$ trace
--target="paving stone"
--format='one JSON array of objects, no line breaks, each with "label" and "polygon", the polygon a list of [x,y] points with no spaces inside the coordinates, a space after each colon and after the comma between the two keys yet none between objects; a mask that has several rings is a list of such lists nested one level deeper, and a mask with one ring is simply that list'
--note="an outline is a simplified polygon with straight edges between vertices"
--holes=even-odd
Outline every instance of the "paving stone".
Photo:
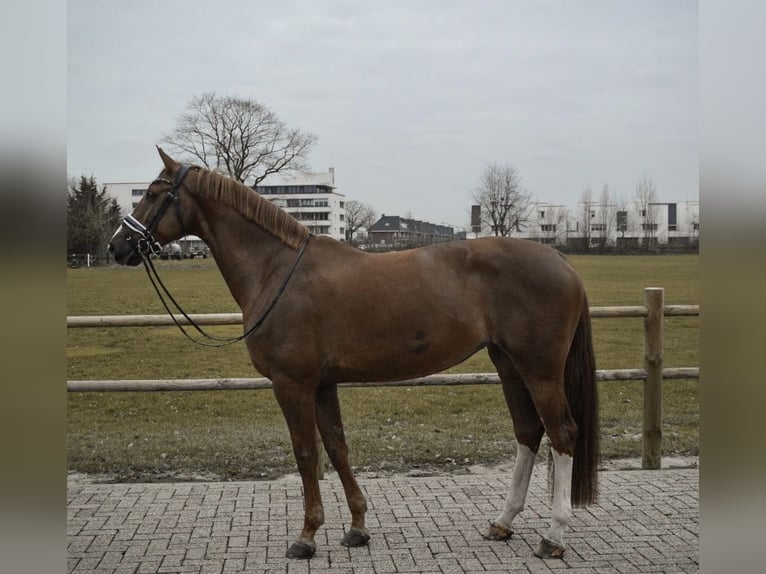
[{"label": "paving stone", "polygon": [[373,538],[367,547],[347,549],[339,545],[350,519],[340,481],[333,474],[321,483],[326,523],[317,534],[317,554],[308,562],[287,560],[284,553],[301,528],[303,504],[300,481],[294,478],[276,481],[225,483],[126,484],[68,484],[67,573],[136,574],[168,572],[208,574],[243,572],[314,574],[332,573],[365,574],[499,572],[539,574],[556,572],[642,574],[698,571],[699,499],[698,469],[669,469],[658,471],[606,471],[601,473],[601,499],[588,508],[576,508],[566,539],[568,548],[563,560],[542,561],[532,554],[547,527],[550,512],[544,466],[535,470],[525,509],[515,521],[513,539],[503,542],[485,541],[480,534],[502,509],[510,483],[509,472],[431,477],[401,477],[359,480],[368,500],[367,524]]}]

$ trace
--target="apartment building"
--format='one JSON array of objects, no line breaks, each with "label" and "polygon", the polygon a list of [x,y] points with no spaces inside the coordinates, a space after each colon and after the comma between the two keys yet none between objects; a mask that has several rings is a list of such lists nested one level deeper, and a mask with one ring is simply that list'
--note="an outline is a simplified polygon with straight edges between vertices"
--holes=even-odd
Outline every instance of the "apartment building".
[{"label": "apartment building", "polygon": [[289,178],[267,178],[254,188],[257,192],[280,207],[309,228],[313,234],[330,236],[340,241],[345,241],[345,220],[346,216],[345,203],[346,199],[344,195],[336,192],[334,168],[330,167],[327,173],[305,173]]},{"label": "apartment building", "polygon": [[106,183],[104,186],[108,195],[116,199],[123,215],[129,215],[139,202],[148,188],[151,182],[117,182],[113,183]]},{"label": "apartment building", "polygon": [[700,208],[698,201],[676,202],[677,203],[659,202],[642,206],[634,202],[604,205],[597,202],[580,203],[572,211],[565,206],[540,203],[533,204],[529,223],[523,232],[515,235],[575,250],[610,247],[627,250],[635,250],[647,247],[654,248],[661,246],[669,248],[693,248],[698,245],[700,228]]}]

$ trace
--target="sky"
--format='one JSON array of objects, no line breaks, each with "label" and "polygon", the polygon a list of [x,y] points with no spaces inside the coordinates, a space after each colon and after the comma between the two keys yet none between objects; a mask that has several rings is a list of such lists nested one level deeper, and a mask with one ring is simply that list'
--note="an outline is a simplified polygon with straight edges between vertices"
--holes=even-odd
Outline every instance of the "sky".
[{"label": "sky", "polygon": [[250,0],[133,2],[68,1],[67,176],[94,175],[99,183],[152,180],[162,167],[154,146],[171,130],[192,96],[208,92],[254,99],[274,110],[287,125],[315,134],[319,139],[308,159],[314,172],[335,168],[337,192],[370,205],[379,214],[400,215],[464,228],[469,226],[471,197],[487,164],[513,165],[536,201],[575,207],[587,186],[597,193],[606,185],[621,199],[630,200],[644,173],[652,179],[662,202],[694,201],[699,199],[698,126],[698,13],[696,1],[449,1],[254,1]]}]

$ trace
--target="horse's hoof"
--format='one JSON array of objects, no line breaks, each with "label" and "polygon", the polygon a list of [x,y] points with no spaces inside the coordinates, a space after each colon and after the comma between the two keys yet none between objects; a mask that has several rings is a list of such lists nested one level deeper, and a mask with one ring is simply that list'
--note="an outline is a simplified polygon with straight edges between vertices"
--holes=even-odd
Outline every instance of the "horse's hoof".
[{"label": "horse's hoof", "polygon": [[487,532],[482,535],[486,540],[497,541],[503,541],[511,539],[513,532],[510,528],[507,528],[500,524],[496,522],[491,522]]},{"label": "horse's hoof", "polygon": [[286,554],[286,557],[292,559],[310,559],[314,555],[316,548],[316,544],[314,543],[309,544],[301,541],[295,541],[289,548]]},{"label": "horse's hoof", "polygon": [[557,544],[545,538],[542,538],[537,550],[533,553],[536,557],[544,559],[562,559],[565,550],[564,547]]},{"label": "horse's hoof", "polygon": [[341,541],[341,545],[348,547],[361,547],[366,545],[370,539],[370,536],[366,529],[362,529],[351,527]]}]

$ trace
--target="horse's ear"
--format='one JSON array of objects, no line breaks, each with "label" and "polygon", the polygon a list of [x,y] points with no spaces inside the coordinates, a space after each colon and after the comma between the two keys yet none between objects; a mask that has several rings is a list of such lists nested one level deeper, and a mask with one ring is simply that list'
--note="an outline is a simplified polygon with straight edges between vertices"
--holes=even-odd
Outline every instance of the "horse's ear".
[{"label": "horse's ear", "polygon": [[157,149],[165,167],[169,172],[174,172],[179,168],[179,164],[168,155],[164,151],[161,147],[157,146]]}]

